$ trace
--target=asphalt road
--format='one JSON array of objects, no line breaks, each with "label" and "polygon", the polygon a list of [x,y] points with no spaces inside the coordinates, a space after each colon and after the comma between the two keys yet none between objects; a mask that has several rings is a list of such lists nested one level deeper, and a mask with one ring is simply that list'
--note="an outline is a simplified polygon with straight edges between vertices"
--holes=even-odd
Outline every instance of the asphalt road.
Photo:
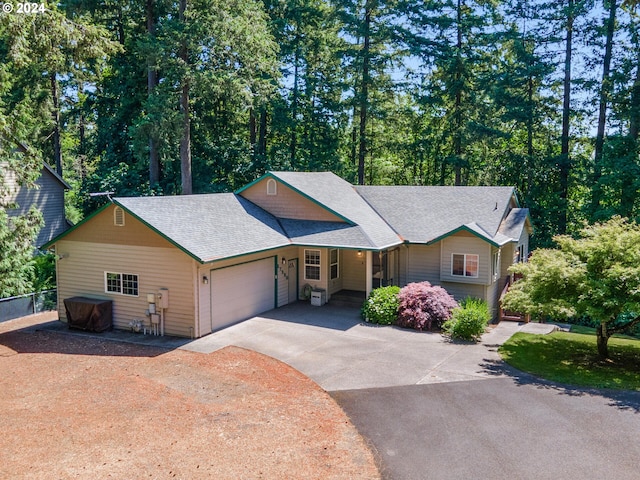
[{"label": "asphalt road", "polygon": [[344,409],[360,432],[370,441],[377,453],[383,478],[396,480],[453,479],[536,479],[597,479],[636,480],[640,478],[640,392],[624,392],[571,389],[540,381],[515,373],[513,377],[483,380],[331,392],[332,396]]}]

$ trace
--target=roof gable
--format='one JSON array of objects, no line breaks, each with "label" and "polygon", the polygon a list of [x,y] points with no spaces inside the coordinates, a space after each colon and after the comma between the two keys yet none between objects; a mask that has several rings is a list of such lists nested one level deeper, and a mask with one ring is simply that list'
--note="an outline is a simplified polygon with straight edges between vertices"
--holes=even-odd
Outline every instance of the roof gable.
[{"label": "roof gable", "polygon": [[432,243],[452,234],[461,229],[466,230],[496,245],[505,243],[509,240],[499,232],[499,228],[512,205],[517,204],[514,189],[509,187],[424,186],[359,186],[355,189],[389,224],[405,241],[412,243]]},{"label": "roof gable", "polygon": [[[353,223],[327,206],[320,203],[313,197],[287,184],[270,172],[237,191],[236,193],[256,204],[276,217],[300,220],[310,220],[328,222],[340,222]],[[267,193],[268,184],[272,181],[277,182],[275,192],[271,194]]]},{"label": "roof gable", "polygon": [[179,196],[115,198],[114,202],[197,260],[204,263],[209,261],[257,252],[291,244],[275,217],[242,197],[229,193],[216,194],[190,195]]},{"label": "roof gable", "polygon": [[380,215],[359,195],[354,186],[331,172],[268,172],[275,178],[323,206],[346,220],[353,225],[360,227],[363,235],[367,238],[371,248],[379,249],[402,243],[401,239]]}]

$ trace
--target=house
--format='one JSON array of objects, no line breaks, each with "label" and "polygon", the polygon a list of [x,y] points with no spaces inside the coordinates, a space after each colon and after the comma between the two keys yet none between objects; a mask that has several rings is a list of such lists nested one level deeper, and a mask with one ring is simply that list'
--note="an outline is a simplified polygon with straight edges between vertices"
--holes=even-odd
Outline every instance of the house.
[{"label": "house", "polygon": [[[39,248],[68,229],[70,225],[67,220],[65,214],[64,194],[70,187],[53,168],[43,161],[39,178],[35,181],[35,188],[24,187],[18,183],[15,172],[7,168],[6,164],[0,167],[3,177],[5,193],[3,197],[3,203],[17,204],[17,208],[8,208],[7,212],[9,216],[25,215],[34,204],[43,215],[44,223],[35,242],[35,246]],[[24,145],[17,144],[17,150],[26,153],[27,149]]]},{"label": "house", "polygon": [[198,337],[263,312],[293,302],[321,289],[323,302],[344,289],[366,293],[377,286],[426,280],[443,286],[458,299],[470,295],[486,299],[495,312],[499,292],[508,276],[507,267],[515,261],[526,259],[531,225],[526,209],[520,209],[512,187],[356,187],[329,172],[270,172],[234,193],[160,197],[117,198],[45,246],[56,250],[60,319],[66,319],[62,300],[77,296],[112,300],[115,328],[126,328],[132,319],[144,319],[156,294],[162,289],[163,301],[158,300],[165,334]]}]

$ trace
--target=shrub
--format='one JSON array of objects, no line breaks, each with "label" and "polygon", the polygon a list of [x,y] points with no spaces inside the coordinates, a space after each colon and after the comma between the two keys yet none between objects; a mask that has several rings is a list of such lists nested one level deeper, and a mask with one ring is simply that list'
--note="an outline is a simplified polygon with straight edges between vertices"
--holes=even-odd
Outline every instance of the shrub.
[{"label": "shrub", "polygon": [[439,286],[433,286],[428,282],[423,282],[419,283],[411,283],[400,289],[399,298],[398,325],[403,327],[412,328],[419,330],[431,330],[434,326],[438,327],[451,317],[451,311],[458,306],[453,297],[447,293],[445,289]]},{"label": "shrub", "polygon": [[454,338],[472,341],[477,341],[484,332],[491,317],[487,303],[482,300],[468,297],[461,303],[460,307],[453,309],[451,318],[442,325],[444,332]]},{"label": "shrub", "polygon": [[364,320],[373,323],[387,325],[394,324],[398,316],[398,308],[399,302],[398,295],[401,289],[397,286],[388,286],[372,290],[367,300],[364,302],[361,313]]}]

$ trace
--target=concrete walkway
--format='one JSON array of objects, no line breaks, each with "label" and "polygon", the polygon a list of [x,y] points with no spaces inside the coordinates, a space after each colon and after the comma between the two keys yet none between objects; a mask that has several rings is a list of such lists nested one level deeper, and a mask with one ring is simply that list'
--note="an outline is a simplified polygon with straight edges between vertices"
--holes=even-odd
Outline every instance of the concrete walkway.
[{"label": "concrete walkway", "polygon": [[183,345],[183,349],[205,353],[209,353],[228,345],[244,347],[276,358],[292,366],[312,379],[327,391],[332,391],[477,380],[503,376],[497,347],[518,331],[548,333],[557,327],[547,324],[521,324],[514,322],[504,322],[492,327],[479,344],[449,341],[439,333],[419,332],[387,326],[382,327],[363,323],[357,310],[332,306],[312,307],[308,304],[299,302],[267,313]]}]

